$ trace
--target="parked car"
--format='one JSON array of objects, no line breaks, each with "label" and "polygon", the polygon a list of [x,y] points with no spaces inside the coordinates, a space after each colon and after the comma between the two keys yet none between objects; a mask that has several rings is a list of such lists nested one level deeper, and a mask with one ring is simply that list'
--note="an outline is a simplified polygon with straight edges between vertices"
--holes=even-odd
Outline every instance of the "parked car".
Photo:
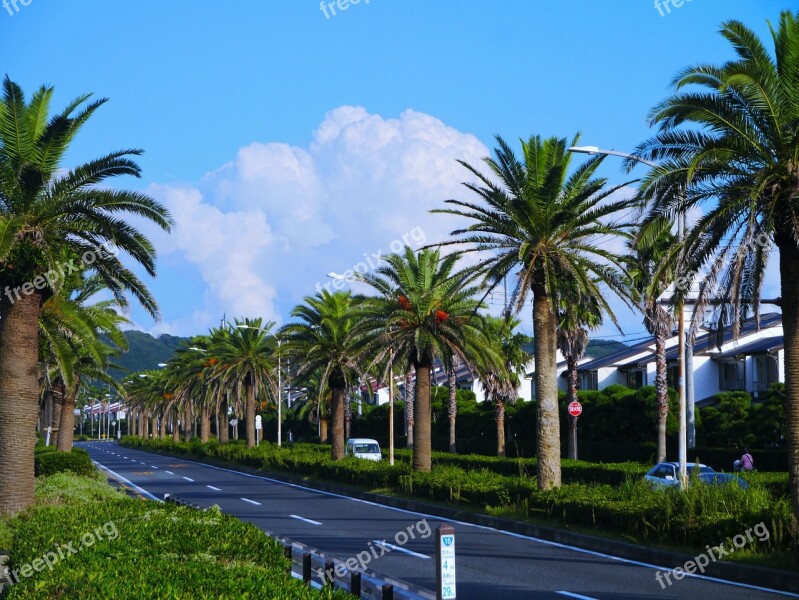
[{"label": "parked car", "polygon": [[345,456],[352,456],[359,458],[376,461],[382,461],[382,456],[380,447],[377,441],[373,439],[363,438],[352,438],[346,441],[345,452]]},{"label": "parked car", "polygon": [[[689,480],[695,476],[700,482],[712,485],[722,485],[734,483],[745,490],[749,487],[746,481],[732,474],[718,473],[709,466],[696,463],[686,463]],[[656,487],[674,487],[680,485],[678,474],[679,462],[663,462],[657,464],[645,474],[644,479]]]}]

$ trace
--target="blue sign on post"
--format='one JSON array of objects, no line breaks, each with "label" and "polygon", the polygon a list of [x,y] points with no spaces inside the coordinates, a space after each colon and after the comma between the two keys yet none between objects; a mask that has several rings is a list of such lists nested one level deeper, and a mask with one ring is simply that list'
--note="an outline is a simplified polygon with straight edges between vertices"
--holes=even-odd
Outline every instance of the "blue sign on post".
[{"label": "blue sign on post", "polygon": [[455,540],[454,527],[447,525],[440,525],[436,530],[436,550],[437,600],[456,600]]}]

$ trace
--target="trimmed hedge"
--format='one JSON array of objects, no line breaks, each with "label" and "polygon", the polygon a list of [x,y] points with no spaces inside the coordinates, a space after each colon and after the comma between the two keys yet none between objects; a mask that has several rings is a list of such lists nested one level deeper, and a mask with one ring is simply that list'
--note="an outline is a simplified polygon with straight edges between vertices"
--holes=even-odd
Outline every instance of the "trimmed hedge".
[{"label": "trimmed hedge", "polygon": [[79,448],[73,448],[71,452],[57,452],[53,446],[41,448],[36,450],[35,455],[35,476],[47,476],[62,472],[69,471],[79,475],[89,476],[97,472],[88,453],[84,450]]},{"label": "trimmed hedge", "polygon": [[[281,545],[253,525],[223,514],[217,509],[199,511],[171,504],[164,504],[122,497],[91,502],[71,502],[61,506],[39,506],[12,521],[13,534],[9,567],[20,570],[26,565],[41,566],[42,559],[59,546],[71,545],[78,553],[51,560],[54,568],[28,569],[10,589],[4,599],[51,598],[80,598],[89,600],[111,598],[171,599],[252,598],[277,598],[295,600],[330,599],[343,600],[349,596],[340,591],[311,589],[290,575]],[[81,479],[70,475],[73,487]]]}]

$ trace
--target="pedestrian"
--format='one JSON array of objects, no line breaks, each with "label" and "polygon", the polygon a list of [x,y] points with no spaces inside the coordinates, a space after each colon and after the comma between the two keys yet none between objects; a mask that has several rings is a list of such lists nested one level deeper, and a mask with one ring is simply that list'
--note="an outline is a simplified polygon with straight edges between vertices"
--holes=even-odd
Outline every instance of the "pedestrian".
[{"label": "pedestrian", "polygon": [[748,448],[744,448],[744,453],[740,460],[740,471],[752,471],[754,467],[754,463],[753,458],[749,452]]}]

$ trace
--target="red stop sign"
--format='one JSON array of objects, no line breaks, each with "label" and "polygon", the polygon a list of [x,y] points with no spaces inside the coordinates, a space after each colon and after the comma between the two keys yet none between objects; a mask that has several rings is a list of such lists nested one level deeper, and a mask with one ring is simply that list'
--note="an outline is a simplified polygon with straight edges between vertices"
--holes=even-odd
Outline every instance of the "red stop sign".
[{"label": "red stop sign", "polygon": [[579,416],[582,412],[582,406],[579,402],[571,402],[568,406],[568,411],[570,415],[575,417]]}]

